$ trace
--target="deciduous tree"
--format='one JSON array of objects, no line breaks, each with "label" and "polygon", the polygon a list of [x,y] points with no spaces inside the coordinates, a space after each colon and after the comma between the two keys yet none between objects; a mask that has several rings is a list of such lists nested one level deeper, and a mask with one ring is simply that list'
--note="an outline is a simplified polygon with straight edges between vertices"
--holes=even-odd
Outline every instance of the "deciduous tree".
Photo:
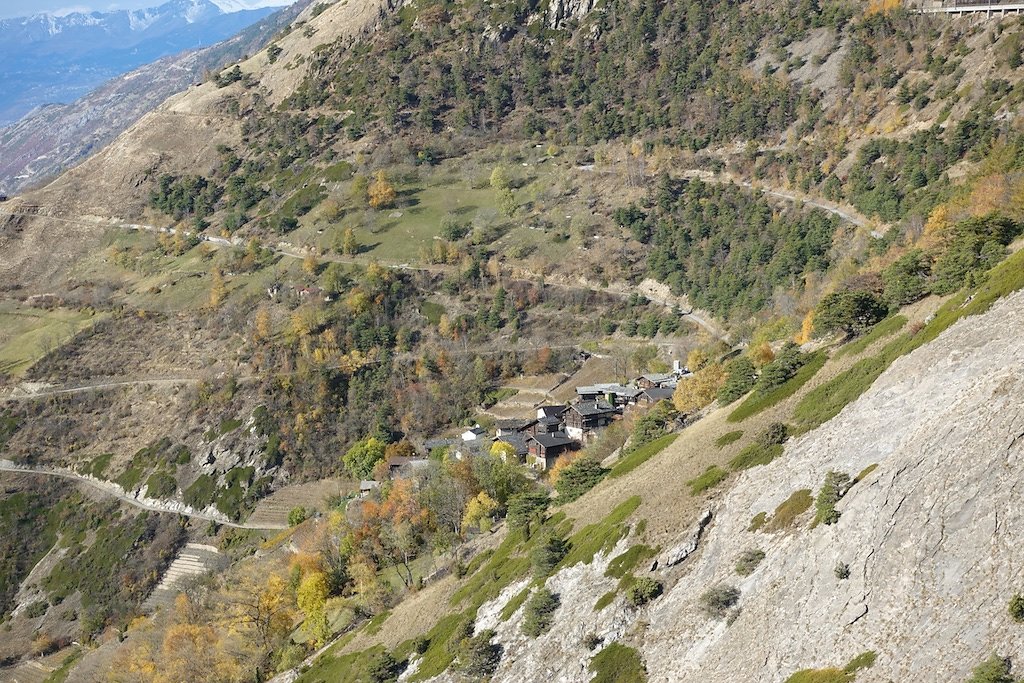
[{"label": "deciduous tree", "polygon": [[378,170],[374,180],[367,189],[369,205],[374,208],[385,208],[391,206],[394,202],[397,196],[394,186],[391,184],[383,170]]}]

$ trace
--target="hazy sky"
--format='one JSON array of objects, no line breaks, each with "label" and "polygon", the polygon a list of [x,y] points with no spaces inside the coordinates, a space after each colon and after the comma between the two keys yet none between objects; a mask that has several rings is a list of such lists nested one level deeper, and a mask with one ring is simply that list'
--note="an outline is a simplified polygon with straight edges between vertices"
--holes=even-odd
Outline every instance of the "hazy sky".
[{"label": "hazy sky", "polygon": [[[157,7],[168,0],[0,0],[0,19],[23,16],[45,12],[64,14],[74,11],[86,12]],[[233,12],[245,9],[255,9],[269,7],[279,7],[291,4],[294,0],[210,0],[227,12]]]},{"label": "hazy sky", "polygon": [[0,0],[0,18],[18,17],[43,12],[53,12],[64,13],[75,10],[84,11],[101,11],[113,9],[133,9],[160,5],[163,0]]}]

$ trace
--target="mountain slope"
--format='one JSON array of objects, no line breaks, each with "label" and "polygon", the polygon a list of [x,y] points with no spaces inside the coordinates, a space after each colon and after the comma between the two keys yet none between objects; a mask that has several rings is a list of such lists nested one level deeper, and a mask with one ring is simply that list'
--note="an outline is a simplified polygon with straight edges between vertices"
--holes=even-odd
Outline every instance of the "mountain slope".
[{"label": "mountain slope", "polygon": [[[1018,645],[1006,609],[1020,557],[993,505],[1016,508],[1016,460],[1001,470],[1020,430],[1020,294],[987,306],[1024,284],[1022,254],[1008,248],[1024,227],[1024,133],[1015,114],[1022,100],[1021,23],[1010,17],[986,22],[918,16],[894,3],[717,1],[339,2],[311,7],[263,51],[166,101],[99,153],[49,185],[0,205],[0,283],[8,287],[6,320],[74,309],[87,330],[6,352],[11,380],[96,383],[95,390],[19,401],[0,422],[12,461],[95,471],[129,489],[211,504],[238,519],[275,486],[345,473],[352,486],[373,475],[384,484],[363,499],[326,502],[331,513],[270,540],[192,525],[192,539],[243,555],[218,584],[184,597],[171,615],[135,624],[108,666],[117,680],[130,661],[159,672],[217,653],[255,678],[292,669],[335,635],[339,642],[301,675],[304,683],[374,680],[451,680],[496,666],[499,680],[636,680],[785,680],[800,668],[822,668],[793,680],[959,680],[993,649],[1006,654]],[[516,390],[526,414],[551,391],[571,396],[583,356],[592,382],[633,377],[684,356],[695,371],[668,403],[634,413],[540,483],[505,457],[453,458],[430,437],[455,436]],[[238,585],[254,597],[265,590],[290,613],[272,634],[222,619]],[[691,302],[714,310],[730,342],[695,339],[684,311]],[[429,451],[421,475],[388,485],[384,458]],[[802,199],[854,207],[857,223],[800,205]],[[175,649],[184,622],[213,647]],[[751,390],[738,409],[713,408]],[[542,584],[562,599],[530,599]]]},{"label": "mountain slope", "polygon": [[311,1],[300,1],[259,21],[235,36],[213,46],[161,59],[107,82],[73,103],[44,105],[0,131],[0,192],[12,194],[27,186],[37,184],[80,162],[84,158],[98,151],[140,117],[174,94],[201,80],[206,71],[236,60],[263,47],[270,37],[290,23]]},{"label": "mountain slope", "polygon": [[108,79],[164,56],[218,42],[270,13],[270,8],[226,12],[208,0],[172,0],[152,9],[85,14],[75,12],[63,16],[41,15],[0,21],[0,60],[4,62],[5,77],[0,88],[0,125],[15,121],[34,107],[45,104],[73,101]]},{"label": "mountain slope", "polygon": [[[688,494],[678,481],[699,472],[708,461],[726,461],[739,450],[712,446],[730,429],[754,430],[766,420],[791,420],[795,404],[814,394],[814,382],[758,421],[726,422],[730,409],[717,410],[682,432],[672,445],[621,478],[607,480],[553,516],[543,535],[573,519],[570,556],[551,577],[532,575],[505,546],[472,562],[465,581],[441,579],[394,609],[382,630],[357,629],[296,680],[313,683],[360,675],[383,647],[401,654],[418,634],[441,642],[420,657],[413,652],[401,681],[461,681],[460,662],[439,676],[444,652],[466,652],[449,639],[452,620],[474,618],[476,634],[492,629],[497,681],[589,681],[601,670],[605,680],[734,681],[962,681],[994,652],[1004,656],[1018,653],[1024,636],[1006,608],[1017,592],[1023,554],[1016,540],[1024,415],[1024,381],[1016,369],[1024,359],[1024,291],[1015,291],[986,309],[1005,284],[1022,285],[1020,253],[994,273],[991,284],[948,300],[930,322],[892,339],[883,338],[851,358],[834,357],[822,371],[826,382],[853,363],[921,334],[931,337],[953,316],[967,314],[928,342],[892,364],[870,388],[831,421],[788,442],[782,454],[765,465],[752,467],[709,494]],[[523,634],[526,597],[542,585],[559,597],[549,629],[537,638]],[[814,498],[832,470],[849,475],[854,481],[839,499],[832,522],[816,523]],[[646,605],[631,605],[625,589],[640,577],[660,581],[665,590]],[[736,601],[709,615],[705,595],[717,586],[737,589]],[[764,553],[740,572],[740,558],[753,551]],[[424,625],[423,613],[433,614],[437,626]],[[807,506],[792,505],[803,491]]]}]

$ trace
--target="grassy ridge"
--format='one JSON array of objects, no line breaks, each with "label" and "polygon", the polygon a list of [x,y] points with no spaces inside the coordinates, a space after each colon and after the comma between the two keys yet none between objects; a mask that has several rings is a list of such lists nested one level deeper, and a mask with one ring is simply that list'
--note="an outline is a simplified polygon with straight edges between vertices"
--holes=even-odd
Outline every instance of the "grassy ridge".
[{"label": "grassy ridge", "polygon": [[943,305],[930,323],[915,333],[907,332],[887,344],[879,353],[861,360],[846,371],[808,393],[795,408],[794,415],[799,431],[806,431],[816,427],[839,414],[843,408],[864,393],[882,373],[897,359],[933,340],[961,318],[986,312],[1000,298],[1024,287],[1024,251],[1012,255],[989,272],[988,276],[972,297],[965,291],[955,296]]},{"label": "grassy ridge", "polygon": [[613,479],[624,475],[630,472],[663,450],[671,444],[678,438],[678,434],[667,434],[639,448],[617,462],[613,467],[608,475],[608,479]]},{"label": "grassy ridge", "polygon": [[833,356],[836,360],[848,355],[857,355],[865,350],[876,341],[889,336],[902,329],[907,322],[907,318],[901,315],[897,315],[885,319],[874,326],[870,332],[857,339],[842,346]]},{"label": "grassy ridge", "polygon": [[726,419],[730,422],[739,422],[777,404],[793,395],[823,367],[828,358],[824,351],[817,351],[808,358],[806,363],[798,370],[794,376],[778,387],[763,394],[754,393],[741,403]]}]

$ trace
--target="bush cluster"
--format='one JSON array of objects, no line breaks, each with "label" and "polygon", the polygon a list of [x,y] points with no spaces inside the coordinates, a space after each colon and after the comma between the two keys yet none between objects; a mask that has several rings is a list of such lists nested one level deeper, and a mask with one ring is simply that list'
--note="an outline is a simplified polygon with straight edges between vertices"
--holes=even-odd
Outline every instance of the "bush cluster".
[{"label": "bush cluster", "polygon": [[739,589],[730,585],[720,584],[711,588],[702,594],[700,598],[700,604],[705,615],[713,619],[724,619],[728,614],[730,609],[737,605],[740,595]]},{"label": "bush cluster", "polygon": [[660,596],[663,590],[662,584],[658,581],[649,577],[640,577],[633,582],[626,591],[626,597],[630,604],[636,607],[642,606]]},{"label": "bush cluster", "polygon": [[526,636],[536,637],[546,632],[553,622],[554,614],[560,604],[558,596],[545,588],[539,588],[526,604],[522,631]]}]

